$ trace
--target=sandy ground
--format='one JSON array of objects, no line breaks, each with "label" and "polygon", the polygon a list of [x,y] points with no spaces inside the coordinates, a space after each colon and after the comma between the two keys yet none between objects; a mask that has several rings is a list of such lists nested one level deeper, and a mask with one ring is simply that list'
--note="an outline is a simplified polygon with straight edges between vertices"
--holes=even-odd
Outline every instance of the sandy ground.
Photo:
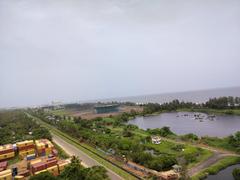
[{"label": "sandy ground", "polygon": [[[74,155],[79,157],[82,161],[82,165],[86,167],[89,167],[97,165],[102,166],[102,165],[95,160],[90,157],[86,154],[74,146],[75,145],[70,144],[62,139],[60,137],[53,134],[53,141],[57,144],[62,148],[63,148],[65,152],[71,156],[73,156]],[[105,167],[106,168],[108,172],[107,173],[110,178],[110,179],[115,180],[120,180],[124,179],[117,174],[111,170]]]},{"label": "sandy ground", "polygon": [[110,113],[96,114],[94,110],[74,112],[71,113],[71,115],[75,117],[79,117],[79,116],[83,119],[92,119],[98,117],[109,117],[110,115],[114,116],[120,114],[124,112],[130,112],[131,110],[135,110],[136,112],[140,112],[144,109],[142,107],[136,106],[124,106],[119,108],[119,112]]}]

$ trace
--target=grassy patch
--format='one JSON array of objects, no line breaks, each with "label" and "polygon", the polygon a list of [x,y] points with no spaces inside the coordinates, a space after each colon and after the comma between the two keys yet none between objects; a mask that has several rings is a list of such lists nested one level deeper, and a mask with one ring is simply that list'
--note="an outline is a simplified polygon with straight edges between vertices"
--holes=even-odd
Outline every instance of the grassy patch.
[{"label": "grassy patch", "polygon": [[190,168],[197,165],[198,164],[202,162],[203,162],[209,158],[213,155],[213,152],[203,149],[201,152],[201,155],[196,157],[196,161],[189,164],[188,165],[187,167]]},{"label": "grassy patch", "polygon": [[8,160],[8,164],[11,165],[16,163],[20,161],[21,160],[19,156],[17,155],[13,158]]},{"label": "grassy patch", "polygon": [[55,148],[56,148],[58,152],[58,156],[62,159],[66,159],[70,157],[69,156],[61,147],[56,144],[57,143],[51,142],[53,143]]},{"label": "grassy patch", "polygon": [[54,114],[52,115],[65,116],[63,115],[67,116],[65,115],[70,115],[71,113],[65,110],[61,109],[57,110],[51,110],[50,113]]},{"label": "grassy patch", "polygon": [[193,109],[186,108],[182,109],[179,109],[176,111],[181,112],[200,112],[208,114],[215,114],[224,115],[222,114],[229,115],[240,115],[240,109],[221,109],[223,110],[217,109],[213,109],[205,108]]},{"label": "grassy patch", "polygon": [[198,180],[205,179],[209,174],[212,175],[216,174],[220,171],[228,167],[229,166],[240,163],[240,157],[227,157],[219,161],[213,165],[206,169],[202,171],[196,175],[191,178],[193,180]]}]

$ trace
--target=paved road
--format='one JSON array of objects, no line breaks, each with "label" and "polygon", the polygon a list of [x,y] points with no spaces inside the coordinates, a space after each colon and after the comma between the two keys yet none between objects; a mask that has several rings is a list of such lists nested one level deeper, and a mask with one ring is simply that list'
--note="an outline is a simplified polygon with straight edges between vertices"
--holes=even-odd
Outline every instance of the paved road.
[{"label": "paved road", "polygon": [[[82,161],[82,165],[86,167],[90,167],[96,165],[103,166],[95,160],[90,157],[86,154],[76,147],[74,145],[70,144],[64,140],[60,137],[54,134],[53,135],[53,141],[57,144],[62,148],[63,148],[65,152],[71,156],[74,155],[79,157]],[[124,179],[117,174],[111,170],[105,167],[106,168],[108,172],[107,173],[110,178],[110,179],[115,180],[120,180]]]}]

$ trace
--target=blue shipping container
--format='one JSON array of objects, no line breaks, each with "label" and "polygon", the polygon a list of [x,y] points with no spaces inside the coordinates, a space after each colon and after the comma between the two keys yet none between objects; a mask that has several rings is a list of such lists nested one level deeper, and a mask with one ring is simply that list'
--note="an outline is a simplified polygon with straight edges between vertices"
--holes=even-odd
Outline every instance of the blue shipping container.
[{"label": "blue shipping container", "polygon": [[27,155],[27,160],[30,160],[35,159],[35,154],[30,154],[32,155]]}]

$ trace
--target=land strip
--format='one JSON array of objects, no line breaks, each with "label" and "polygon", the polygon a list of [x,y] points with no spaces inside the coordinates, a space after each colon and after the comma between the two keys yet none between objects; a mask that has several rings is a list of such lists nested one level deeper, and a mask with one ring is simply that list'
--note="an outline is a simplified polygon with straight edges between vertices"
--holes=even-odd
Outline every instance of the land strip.
[{"label": "land strip", "polygon": [[80,155],[80,159],[83,160],[83,165],[89,166],[96,165],[100,165],[106,168],[108,172],[109,177],[114,180],[123,179],[131,180],[136,179],[141,179],[136,176],[117,166],[112,163],[109,162],[96,153],[95,153],[91,150],[88,149],[82,145],[75,139],[62,132],[58,130],[52,126],[44,122],[38,118],[33,116],[29,114],[26,115],[28,115],[35,119],[38,123],[47,128],[48,128],[53,135],[53,141],[61,143],[57,145],[61,146],[64,150],[66,147],[68,153],[74,155]]}]

